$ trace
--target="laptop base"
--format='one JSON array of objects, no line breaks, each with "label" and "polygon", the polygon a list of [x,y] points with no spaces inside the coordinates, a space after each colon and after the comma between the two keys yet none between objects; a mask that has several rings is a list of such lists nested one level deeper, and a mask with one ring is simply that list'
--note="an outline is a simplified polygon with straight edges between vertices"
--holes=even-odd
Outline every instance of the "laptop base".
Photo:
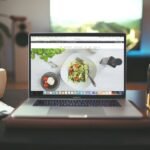
[{"label": "laptop base", "polygon": [[22,118],[142,118],[143,116],[129,101],[125,100],[119,100],[118,103],[122,106],[118,107],[109,107],[93,106],[88,107],[84,106],[77,107],[73,106],[70,107],[66,106],[59,107],[55,106],[33,106],[33,104],[38,100],[36,99],[29,99],[26,101],[12,113],[11,117]]}]

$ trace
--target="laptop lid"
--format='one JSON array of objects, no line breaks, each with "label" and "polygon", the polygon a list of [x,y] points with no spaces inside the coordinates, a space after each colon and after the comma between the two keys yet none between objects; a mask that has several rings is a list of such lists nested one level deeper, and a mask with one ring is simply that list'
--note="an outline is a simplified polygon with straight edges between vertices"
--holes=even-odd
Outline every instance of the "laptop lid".
[{"label": "laptop lid", "polygon": [[31,33],[29,36],[29,96],[32,97],[67,98],[95,98],[99,99],[104,98],[108,99],[111,98],[125,98],[126,90],[125,92],[126,74],[126,41],[125,34],[121,33],[60,33]]}]

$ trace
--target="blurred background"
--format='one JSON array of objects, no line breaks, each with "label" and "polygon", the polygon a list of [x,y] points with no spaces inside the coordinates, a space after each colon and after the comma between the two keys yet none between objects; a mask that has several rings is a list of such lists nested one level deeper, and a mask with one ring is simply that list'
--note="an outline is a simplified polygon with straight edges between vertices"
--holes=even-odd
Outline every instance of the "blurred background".
[{"label": "blurred background", "polygon": [[[92,0],[90,4],[90,8],[89,12],[87,8],[86,0],[82,0],[82,2],[73,0],[74,4],[67,0],[60,1],[58,0],[25,0],[27,1],[19,0],[0,0],[0,67],[7,69],[8,79],[9,83],[27,83],[28,77],[28,34],[31,32],[108,32],[126,32],[129,37],[133,37],[133,25],[136,26],[138,38],[139,38],[138,44],[131,47],[129,47],[129,51],[127,53],[127,82],[146,82],[147,68],[150,61],[150,21],[149,17],[150,11],[150,0],[127,0],[126,3],[126,8],[120,17],[128,19],[133,18],[133,14],[136,12],[139,16],[139,18],[134,18],[141,20],[135,23],[135,19],[132,23],[132,28],[125,27],[121,25],[116,24],[116,19],[111,11],[119,9],[115,13],[117,14],[123,11],[117,6],[121,3],[117,0],[110,0],[111,3],[104,4],[105,0],[102,1]],[[85,17],[88,21],[92,18],[89,14],[94,15],[94,9],[97,16],[97,18],[102,16],[98,14],[102,14],[101,10],[102,5],[106,14],[107,13],[107,20],[103,15],[103,20],[98,20],[97,24],[93,24],[90,22],[82,22],[83,26],[81,26],[81,23],[77,16]],[[133,5],[134,1],[141,2],[137,5]],[[110,22],[106,22],[109,17],[112,18]],[[133,44],[133,42],[129,40],[129,44]],[[67,26],[65,21],[69,22],[68,23]],[[136,41],[136,37],[134,37],[134,41]],[[123,3],[123,0],[120,1]],[[99,5],[101,7],[97,7]],[[71,21],[73,20],[76,22]]]}]

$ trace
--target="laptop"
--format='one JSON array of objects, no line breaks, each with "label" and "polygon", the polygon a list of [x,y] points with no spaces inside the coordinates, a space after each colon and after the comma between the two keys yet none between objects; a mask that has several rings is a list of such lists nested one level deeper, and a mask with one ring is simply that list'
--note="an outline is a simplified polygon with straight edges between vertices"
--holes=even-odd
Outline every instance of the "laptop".
[{"label": "laptop", "polygon": [[142,114],[129,101],[125,99],[126,93],[126,36],[122,33],[78,33],[31,33],[29,36],[29,98],[22,103],[11,115],[13,117],[20,118],[141,118]]}]

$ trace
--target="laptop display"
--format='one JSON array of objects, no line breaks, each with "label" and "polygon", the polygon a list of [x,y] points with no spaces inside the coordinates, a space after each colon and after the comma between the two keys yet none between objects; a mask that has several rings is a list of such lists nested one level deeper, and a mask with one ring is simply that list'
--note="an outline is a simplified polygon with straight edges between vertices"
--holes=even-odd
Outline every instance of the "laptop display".
[{"label": "laptop display", "polygon": [[86,34],[82,33],[45,33],[32,33],[29,37],[29,80],[30,96],[53,97],[68,97],[79,97],[111,97],[125,97],[125,68],[126,63],[125,56],[125,34],[112,34],[90,33]]},{"label": "laptop display", "polygon": [[12,113],[11,117],[40,118],[111,118],[125,118],[129,117],[138,118],[143,116],[125,97],[126,90],[125,86],[126,80],[126,51],[125,47],[126,43],[125,34],[119,33],[81,33],[32,33],[29,37],[29,97]]}]

